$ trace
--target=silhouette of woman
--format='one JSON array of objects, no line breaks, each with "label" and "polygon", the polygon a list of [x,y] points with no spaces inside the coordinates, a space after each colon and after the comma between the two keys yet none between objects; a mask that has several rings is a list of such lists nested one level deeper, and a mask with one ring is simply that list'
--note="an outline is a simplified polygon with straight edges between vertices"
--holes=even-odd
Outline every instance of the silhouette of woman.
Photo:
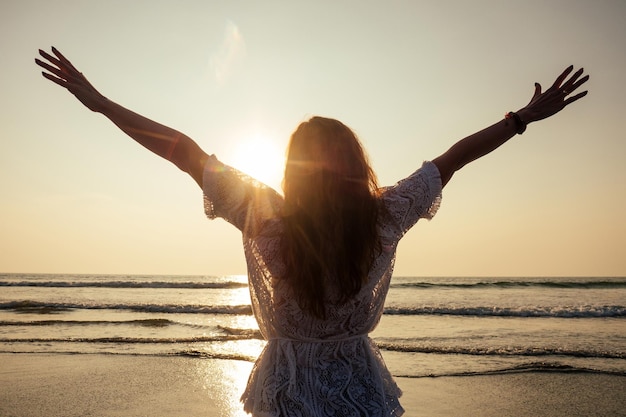
[{"label": "silhouette of woman", "polygon": [[36,63],[45,69],[44,77],[67,89],[90,110],[101,113],[137,142],[189,174],[203,190],[205,210],[209,218],[222,217],[242,231],[253,311],[267,344],[255,364],[242,399],[245,410],[255,416],[401,416],[404,411],[399,403],[400,391],[386,367],[377,347],[368,335],[376,326],[381,316],[392,273],[397,244],[404,234],[421,218],[431,219],[438,207],[442,189],[460,168],[494,150],[517,134],[523,133],[528,124],[549,117],[586,95],[586,91],[571,95],[590,78],[581,69],[572,74],[573,67],[567,68],[544,93],[538,83],[528,105],[486,128],[457,142],[448,150],[393,186],[380,188],[360,143],[352,131],[339,121],[316,116],[298,126],[290,140],[283,184],[284,197],[204,152],[192,139],[175,130],[148,119],[119,105],[100,94],[58,50],[52,48],[53,56],[41,50],[40,54],[47,62],[36,59]]}]

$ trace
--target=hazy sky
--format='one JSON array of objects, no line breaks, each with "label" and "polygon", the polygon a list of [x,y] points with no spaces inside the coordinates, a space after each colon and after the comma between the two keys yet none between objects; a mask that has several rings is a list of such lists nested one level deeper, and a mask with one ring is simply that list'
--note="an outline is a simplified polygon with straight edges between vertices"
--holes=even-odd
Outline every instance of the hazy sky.
[{"label": "hazy sky", "polygon": [[[623,0],[499,1],[136,1],[51,1],[5,0],[0,3],[1,26],[0,135],[0,272],[195,274],[240,274],[246,272],[239,231],[222,220],[210,221],[204,217],[201,191],[189,177],[133,142],[101,115],[89,112],[68,93],[43,78],[33,60],[39,48],[57,47],[110,99],[188,134],[210,153],[279,187],[285,144],[298,123],[315,114],[338,118],[355,130],[367,148],[382,185],[394,183],[465,136],[498,121],[507,111],[521,108],[530,100],[535,80],[546,88],[567,65],[583,66],[591,76],[588,96],[553,118],[529,126],[527,132],[456,174],[444,191],[442,207],[432,222],[421,222],[401,241],[395,275],[454,276],[501,275],[626,275],[626,143],[623,126],[626,115],[626,4]],[[262,151],[244,152],[255,141],[274,151],[268,156]],[[256,172],[258,159],[266,160],[270,169]]]}]

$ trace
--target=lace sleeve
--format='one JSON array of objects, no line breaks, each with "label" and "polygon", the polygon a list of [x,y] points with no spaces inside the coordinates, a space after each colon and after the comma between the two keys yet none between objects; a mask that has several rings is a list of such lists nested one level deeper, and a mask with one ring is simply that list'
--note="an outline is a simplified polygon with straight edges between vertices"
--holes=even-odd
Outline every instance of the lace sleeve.
[{"label": "lace sleeve", "polygon": [[421,218],[431,219],[438,210],[441,200],[442,185],[439,171],[433,162],[425,161],[422,167],[406,178],[400,181],[396,185],[386,188],[382,194],[382,200],[388,215],[388,221],[395,230],[398,238],[402,236]]},{"label": "lace sleeve", "polygon": [[282,198],[276,191],[241,172],[219,161],[215,156],[211,154],[204,168],[203,179],[204,206],[206,215],[210,219],[221,217],[241,230],[244,235],[255,236],[265,221],[276,216],[282,203]]}]

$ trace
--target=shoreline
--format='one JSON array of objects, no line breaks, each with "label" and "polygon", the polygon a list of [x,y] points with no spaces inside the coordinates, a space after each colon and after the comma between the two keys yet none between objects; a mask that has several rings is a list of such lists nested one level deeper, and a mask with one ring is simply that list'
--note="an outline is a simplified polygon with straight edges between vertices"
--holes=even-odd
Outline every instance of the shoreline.
[{"label": "shoreline", "polygon": [[[170,416],[214,416],[233,417],[246,416],[238,400],[253,363],[233,360],[176,357],[91,354],[46,354],[0,353],[0,416],[143,416],[147,415]],[[406,411],[405,416],[506,416],[510,417],[525,416],[545,417],[566,416],[626,416],[626,376],[557,370],[543,371],[527,371],[485,375],[422,377],[418,378],[396,377],[396,381],[404,393],[401,402]]]}]

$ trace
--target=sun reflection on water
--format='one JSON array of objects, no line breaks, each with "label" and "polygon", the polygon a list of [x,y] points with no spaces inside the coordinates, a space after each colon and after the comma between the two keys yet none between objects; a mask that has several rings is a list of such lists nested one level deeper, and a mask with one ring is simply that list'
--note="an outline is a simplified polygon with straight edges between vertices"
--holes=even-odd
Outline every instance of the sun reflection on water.
[{"label": "sun reflection on water", "polygon": [[245,389],[249,374],[251,371],[253,364],[249,362],[234,360],[212,360],[201,360],[197,362],[197,372],[204,389],[220,410],[219,417],[243,417],[250,416],[243,409],[243,405],[239,400]]}]

